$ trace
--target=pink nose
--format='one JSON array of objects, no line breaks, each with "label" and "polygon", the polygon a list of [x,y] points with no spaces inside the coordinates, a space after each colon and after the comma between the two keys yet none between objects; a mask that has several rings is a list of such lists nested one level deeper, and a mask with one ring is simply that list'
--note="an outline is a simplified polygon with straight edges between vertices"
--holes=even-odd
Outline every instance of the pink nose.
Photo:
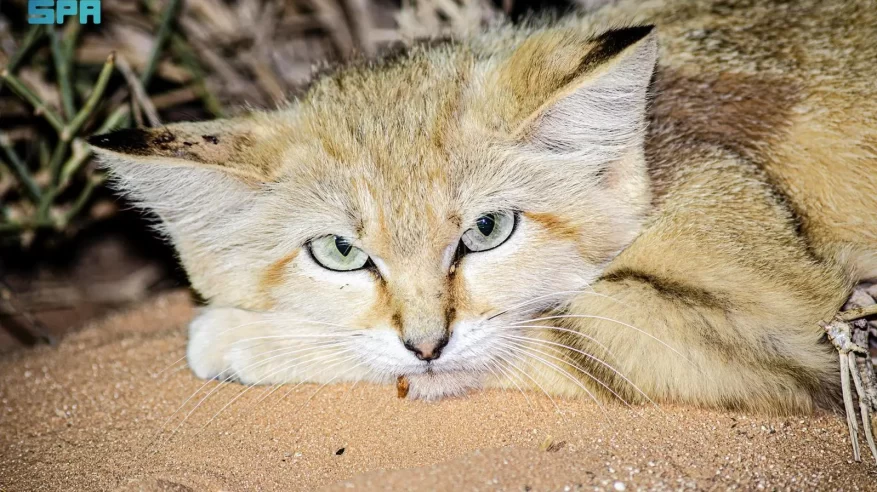
[{"label": "pink nose", "polygon": [[448,343],[448,337],[442,337],[441,339],[429,341],[425,341],[414,344],[409,341],[404,342],[404,346],[410,351],[413,352],[418,359],[429,362],[440,357],[442,350]]}]

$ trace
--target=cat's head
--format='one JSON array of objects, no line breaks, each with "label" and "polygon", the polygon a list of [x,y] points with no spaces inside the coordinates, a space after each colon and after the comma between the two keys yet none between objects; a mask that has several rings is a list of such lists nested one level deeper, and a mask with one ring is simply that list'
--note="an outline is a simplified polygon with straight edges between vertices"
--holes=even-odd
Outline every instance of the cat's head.
[{"label": "cat's head", "polygon": [[643,149],[648,88],[658,50],[650,27],[632,27],[590,37],[571,29],[537,30],[526,36],[509,34],[502,43],[493,38],[416,49],[398,58],[345,69],[318,79],[306,95],[283,110],[209,122],[176,124],[160,129],[122,131],[90,139],[120,189],[159,217],[162,229],[175,246],[195,288],[213,305],[268,312],[287,320],[290,334],[299,329],[353,330],[360,334],[357,349],[369,367],[386,379],[404,374],[482,372],[498,332],[510,323],[526,320],[589,286],[606,264],[637,236],[650,199]]}]

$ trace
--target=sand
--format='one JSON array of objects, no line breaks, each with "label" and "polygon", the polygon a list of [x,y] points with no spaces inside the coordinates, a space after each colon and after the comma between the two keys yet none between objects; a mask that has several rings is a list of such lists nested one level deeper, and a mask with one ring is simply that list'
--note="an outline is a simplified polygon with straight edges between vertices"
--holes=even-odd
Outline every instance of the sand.
[{"label": "sand", "polygon": [[605,412],[589,401],[551,401],[543,395],[494,391],[433,403],[397,399],[394,386],[347,385],[284,387],[269,395],[263,387],[242,393],[242,385],[224,385],[193,411],[194,405],[219,384],[199,381],[179,362],[185,347],[185,326],[194,311],[186,293],[170,294],[72,334],[55,347],[44,347],[0,355],[0,490],[253,490],[346,489],[591,490],[767,488],[877,490],[877,469],[873,462],[853,463],[844,422],[838,415],[771,417],[669,406],[628,409],[620,404],[606,405]]}]

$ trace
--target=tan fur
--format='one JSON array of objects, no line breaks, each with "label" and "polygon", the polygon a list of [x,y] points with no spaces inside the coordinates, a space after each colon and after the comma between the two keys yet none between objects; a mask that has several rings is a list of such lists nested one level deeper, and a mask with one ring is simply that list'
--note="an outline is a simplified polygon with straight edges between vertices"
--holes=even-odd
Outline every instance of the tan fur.
[{"label": "tan fur", "polygon": [[[124,190],[159,215],[193,282],[212,305],[192,326],[189,361],[199,376],[231,375],[247,383],[360,380],[390,383],[405,375],[412,397],[441,397],[488,385],[535,388],[558,394],[619,396],[628,401],[670,401],[786,413],[835,404],[838,371],[817,323],[835,314],[857,281],[877,275],[877,47],[877,4],[872,0],[845,2],[698,1],[624,2],[593,14],[523,27],[500,26],[473,38],[414,48],[398,57],[346,67],[316,79],[308,93],[282,110],[224,122],[173,125],[165,129],[99,137],[92,141]],[[327,235],[345,236],[374,259],[373,271],[326,272],[302,251],[311,239]],[[482,213],[520,211],[518,227],[505,244],[485,253],[453,254],[462,235]],[[295,333],[300,355],[264,367],[250,363],[262,353],[246,340]],[[413,359],[400,342],[433,343],[450,334],[448,348],[432,365]],[[301,337],[336,339],[343,350],[310,347]],[[610,31],[606,29],[649,23],[658,28]]]},{"label": "tan fur", "polygon": [[[288,266],[299,254],[299,250],[294,250],[277,261],[264,270],[259,287],[265,296],[269,297],[273,289],[283,284],[286,279],[286,275],[285,271]],[[273,302],[268,300],[266,308],[273,307]]]}]

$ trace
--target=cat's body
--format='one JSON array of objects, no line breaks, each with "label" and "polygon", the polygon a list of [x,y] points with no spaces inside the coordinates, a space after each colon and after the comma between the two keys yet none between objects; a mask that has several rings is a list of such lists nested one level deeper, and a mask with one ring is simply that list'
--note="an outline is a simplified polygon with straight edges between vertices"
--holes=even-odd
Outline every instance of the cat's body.
[{"label": "cat's body", "polygon": [[[838,392],[836,361],[817,322],[834,316],[857,280],[877,277],[877,50],[877,3],[868,0],[842,3],[796,2],[621,4],[590,17],[525,29],[505,26],[471,39],[423,47],[382,63],[346,68],[318,79],[305,97],[287,109],[229,121],[175,125],[163,130],[121,132],[92,140],[122,188],[159,215],[195,286],[211,303],[191,326],[189,363],[200,377],[235,377],[246,383],[364,380],[389,382],[406,375],[413,396],[440,397],[483,386],[528,387],[562,395],[615,394],[629,401],[657,400],[785,412],[832,404]],[[649,23],[658,29],[635,27],[606,32],[606,28]]]}]

